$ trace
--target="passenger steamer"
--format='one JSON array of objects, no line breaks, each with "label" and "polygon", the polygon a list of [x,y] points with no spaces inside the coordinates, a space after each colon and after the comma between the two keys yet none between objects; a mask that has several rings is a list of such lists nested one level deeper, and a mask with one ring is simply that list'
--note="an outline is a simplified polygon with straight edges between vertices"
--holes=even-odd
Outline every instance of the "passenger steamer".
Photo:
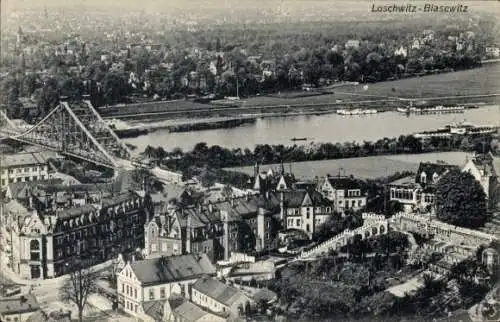
[{"label": "passenger steamer", "polygon": [[375,114],[379,112],[375,109],[338,109],[337,112],[337,114],[342,115],[360,115]]},{"label": "passenger steamer", "polygon": [[414,134],[415,138],[433,138],[431,137],[444,138],[454,136],[480,135],[495,134],[498,130],[498,126],[478,126],[462,121],[463,122],[454,123],[433,131],[425,131]]},{"label": "passenger steamer", "polygon": [[403,107],[397,108],[397,111],[402,113],[411,114],[430,114],[453,113],[464,113],[466,107],[462,106],[448,106],[438,105],[440,106],[428,107],[421,107],[423,108],[414,107],[408,106],[410,107]]}]

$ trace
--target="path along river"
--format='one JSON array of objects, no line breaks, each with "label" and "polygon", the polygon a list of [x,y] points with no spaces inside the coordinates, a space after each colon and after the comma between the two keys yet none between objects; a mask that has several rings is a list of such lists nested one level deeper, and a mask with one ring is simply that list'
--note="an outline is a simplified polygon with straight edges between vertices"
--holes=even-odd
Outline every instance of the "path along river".
[{"label": "path along river", "polygon": [[492,105],[474,109],[469,109],[461,114],[415,115],[408,116],[397,112],[388,112],[370,115],[346,116],[334,114],[281,117],[261,118],[252,124],[248,124],[234,128],[175,133],[170,133],[166,130],[158,130],[136,138],[125,139],[126,142],[137,146],[138,151],[143,151],[148,144],[155,147],[160,146],[169,151],[176,147],[181,147],[184,151],[192,149],[197,142],[205,142],[209,145],[217,145],[229,148],[248,148],[253,149],[256,144],[272,144],[294,145],[290,138],[308,138],[308,141],[298,141],[297,144],[307,144],[312,141],[317,142],[373,141],[386,137],[392,138],[404,134],[410,134],[421,131],[432,130],[445,126],[451,123],[465,120],[476,125],[500,125],[500,106]]}]

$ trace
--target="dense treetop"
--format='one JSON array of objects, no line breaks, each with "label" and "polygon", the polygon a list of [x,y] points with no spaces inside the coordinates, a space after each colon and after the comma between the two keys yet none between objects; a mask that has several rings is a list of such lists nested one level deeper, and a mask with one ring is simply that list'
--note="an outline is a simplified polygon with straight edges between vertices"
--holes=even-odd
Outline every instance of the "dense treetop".
[{"label": "dense treetop", "polygon": [[454,225],[471,228],[476,228],[482,226],[486,220],[486,196],[480,183],[468,172],[462,172],[457,169],[446,174],[440,179],[436,185],[436,209],[437,217],[443,221]]}]

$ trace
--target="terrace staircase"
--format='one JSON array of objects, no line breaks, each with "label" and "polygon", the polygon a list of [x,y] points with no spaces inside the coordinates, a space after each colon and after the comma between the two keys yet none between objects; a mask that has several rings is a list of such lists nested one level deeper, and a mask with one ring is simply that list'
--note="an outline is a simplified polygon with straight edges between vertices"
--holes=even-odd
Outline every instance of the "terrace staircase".
[{"label": "terrace staircase", "polygon": [[347,244],[354,236],[359,234],[364,239],[379,235],[388,233],[388,220],[383,216],[371,214],[363,214],[363,218],[364,222],[363,226],[357,228],[353,230],[346,229],[341,233],[318,245],[308,250],[304,251],[298,256],[297,260],[307,260],[319,256],[323,256],[327,255],[329,251],[336,251]]}]

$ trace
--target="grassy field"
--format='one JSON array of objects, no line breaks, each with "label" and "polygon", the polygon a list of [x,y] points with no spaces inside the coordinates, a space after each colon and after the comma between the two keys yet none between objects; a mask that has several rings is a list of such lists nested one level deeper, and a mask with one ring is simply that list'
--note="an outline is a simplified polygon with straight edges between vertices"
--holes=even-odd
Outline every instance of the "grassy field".
[{"label": "grassy field", "polygon": [[437,97],[442,97],[458,95],[483,95],[495,93],[500,93],[500,63],[488,65],[480,68],[449,73],[412,78],[403,79],[372,84],[368,84],[368,88],[364,89],[362,85],[345,86],[333,89],[335,93],[328,95],[321,95],[308,97],[286,98],[272,97],[268,96],[254,97],[245,99],[244,106],[291,104],[289,105],[302,104],[326,104],[334,102],[337,100],[363,100],[380,99],[392,97],[414,98]]},{"label": "grassy field", "polygon": [[[341,174],[349,175],[353,175],[360,178],[369,179],[378,178],[404,171],[416,171],[420,162],[430,162],[443,161],[450,164],[461,165],[465,164],[466,157],[466,153],[460,152],[445,152],[441,153],[432,153],[409,155],[380,156],[318,161],[300,162],[292,163],[291,168],[295,176],[301,179],[309,179],[316,176],[320,177],[328,174],[333,175]],[[253,166],[228,168],[226,170],[242,172],[253,176]],[[266,170],[269,168],[278,168],[279,164],[262,166],[260,170]],[[289,171],[289,165],[285,165],[286,170]]]}]

